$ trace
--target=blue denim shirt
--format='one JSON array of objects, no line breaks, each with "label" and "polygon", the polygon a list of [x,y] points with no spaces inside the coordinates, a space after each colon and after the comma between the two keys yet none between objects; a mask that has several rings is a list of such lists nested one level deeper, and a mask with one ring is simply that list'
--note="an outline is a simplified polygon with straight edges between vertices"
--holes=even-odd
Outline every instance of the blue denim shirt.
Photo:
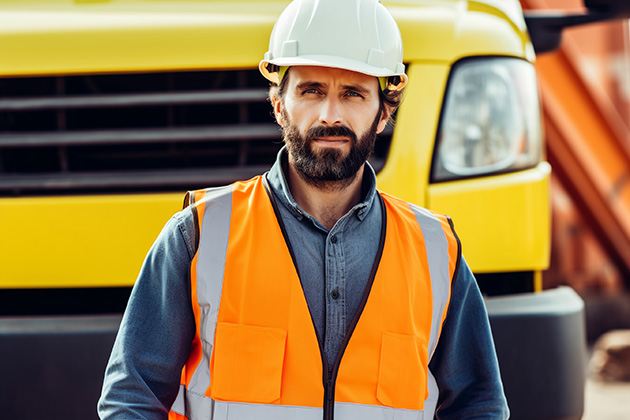
[{"label": "blue denim shirt", "polygon": [[[133,290],[118,333],[106,372],[99,408],[101,419],[165,419],[179,388],[181,370],[187,359],[195,332],[195,323],[191,308],[188,275],[191,261],[195,253],[195,232],[191,209],[185,209],[175,215],[166,225],[149,252]],[[373,169],[367,164],[363,184],[363,200],[342,217],[329,231],[297,205],[290,192],[282,168],[286,152],[282,149],[275,164],[266,175],[279,206],[279,210],[294,252],[306,299],[318,334],[323,343],[328,365],[332,366],[342,345],[347,330],[359,306],[378,247],[382,214],[376,198],[376,179]],[[467,263],[462,259],[453,288],[449,311],[430,368],[435,376],[440,392],[436,419],[508,419],[508,411],[485,307],[476,283]]]}]

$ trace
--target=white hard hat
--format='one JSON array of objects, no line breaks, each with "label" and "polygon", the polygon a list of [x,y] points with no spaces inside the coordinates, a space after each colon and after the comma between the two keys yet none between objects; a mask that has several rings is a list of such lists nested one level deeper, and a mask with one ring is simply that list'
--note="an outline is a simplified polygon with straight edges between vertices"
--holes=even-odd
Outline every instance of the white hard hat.
[{"label": "white hard hat", "polygon": [[345,69],[381,78],[389,78],[388,86],[389,90],[401,90],[406,84],[408,79],[404,71],[402,40],[398,26],[384,6],[377,0],[293,0],[282,13],[276,22],[270,37],[269,50],[259,64],[259,68],[264,77],[275,83],[280,84],[279,68],[291,66],[321,66]]}]

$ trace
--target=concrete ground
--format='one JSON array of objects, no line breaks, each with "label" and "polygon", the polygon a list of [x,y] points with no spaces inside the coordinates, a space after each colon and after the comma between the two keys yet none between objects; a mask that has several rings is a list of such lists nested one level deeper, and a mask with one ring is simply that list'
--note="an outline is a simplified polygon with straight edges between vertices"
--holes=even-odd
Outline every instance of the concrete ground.
[{"label": "concrete ground", "polygon": [[[611,295],[596,295],[584,296],[585,303],[588,340],[591,345],[588,352],[589,361],[593,350],[592,345],[601,334],[611,330],[625,329],[630,331],[630,295],[626,293]],[[587,381],[585,391],[585,411],[582,420],[630,420],[630,382],[602,382],[591,377]]]},{"label": "concrete ground", "polygon": [[630,382],[616,382],[608,383],[597,381],[589,378],[586,385],[585,398],[585,412],[582,420],[630,420]]}]

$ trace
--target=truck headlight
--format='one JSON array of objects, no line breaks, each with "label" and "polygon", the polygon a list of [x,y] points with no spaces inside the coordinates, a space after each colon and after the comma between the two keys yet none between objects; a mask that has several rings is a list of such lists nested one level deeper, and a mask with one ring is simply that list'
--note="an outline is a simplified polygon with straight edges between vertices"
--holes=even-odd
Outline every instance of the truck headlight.
[{"label": "truck headlight", "polygon": [[535,166],[541,159],[542,138],[540,120],[540,107],[534,65],[521,59],[504,57],[464,60],[455,65],[452,71],[443,109],[430,181],[436,182],[519,170]]}]

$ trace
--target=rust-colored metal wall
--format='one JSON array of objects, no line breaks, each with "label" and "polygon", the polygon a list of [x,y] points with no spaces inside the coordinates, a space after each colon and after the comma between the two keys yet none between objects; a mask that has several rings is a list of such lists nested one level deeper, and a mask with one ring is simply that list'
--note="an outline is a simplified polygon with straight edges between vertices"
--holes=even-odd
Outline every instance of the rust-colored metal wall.
[{"label": "rust-colored metal wall", "polygon": [[[630,87],[628,21],[614,21],[587,25],[566,30],[559,51],[538,56],[536,65],[539,76],[544,115],[548,158],[553,167],[553,204],[552,263],[544,278],[544,287],[550,287],[560,284],[569,284],[582,293],[597,292],[615,293],[630,286],[630,129]],[[581,0],[520,0],[525,10],[539,9],[583,11]]]}]

